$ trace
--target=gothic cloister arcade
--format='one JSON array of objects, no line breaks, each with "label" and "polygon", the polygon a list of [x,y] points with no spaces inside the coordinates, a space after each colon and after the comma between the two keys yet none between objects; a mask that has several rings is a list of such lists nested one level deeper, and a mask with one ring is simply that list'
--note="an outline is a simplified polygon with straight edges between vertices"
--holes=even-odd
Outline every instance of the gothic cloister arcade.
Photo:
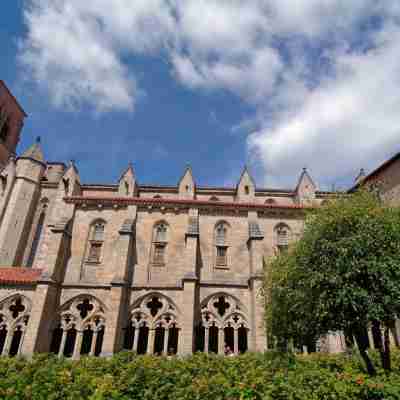
[{"label": "gothic cloister arcade", "polygon": [[30,300],[24,296],[19,294],[15,294],[5,299],[0,302],[0,355],[9,356],[14,356],[20,354],[31,310],[32,305]]},{"label": "gothic cloister arcade", "polygon": [[83,355],[88,355],[97,356],[101,354],[104,333],[106,322],[104,305],[95,297],[87,295],[82,295],[74,298],[61,307],[58,313],[57,319],[54,324],[55,328],[53,332],[51,347],[51,351],[61,356],[70,357],[76,359]]},{"label": "gothic cloister arcade", "polygon": [[126,330],[124,347],[140,354],[176,354],[178,350],[179,326],[179,312],[175,304],[170,299],[163,295],[158,293],[153,293],[143,297],[135,302],[130,312],[130,320]]},{"label": "gothic cloister arcade", "polygon": [[238,354],[247,351],[248,347],[248,334],[249,330],[247,312],[239,300],[225,293],[219,293],[210,296],[201,303],[199,320],[196,329],[196,351],[203,351],[207,353],[211,352],[220,354],[224,354],[226,345],[229,349],[233,354]]}]

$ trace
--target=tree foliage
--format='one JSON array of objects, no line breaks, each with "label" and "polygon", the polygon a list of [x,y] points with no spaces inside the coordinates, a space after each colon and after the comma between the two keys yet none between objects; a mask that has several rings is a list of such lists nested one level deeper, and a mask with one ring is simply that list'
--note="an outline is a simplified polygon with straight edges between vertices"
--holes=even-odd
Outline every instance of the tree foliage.
[{"label": "tree foliage", "polygon": [[[321,336],[333,331],[342,331],[357,339],[358,346],[364,357],[367,345],[363,344],[362,337],[366,327],[373,326],[379,348],[378,332],[384,326],[385,335],[381,345],[382,361],[388,363],[386,367],[390,370],[388,338],[389,330],[400,313],[400,209],[388,207],[381,203],[376,193],[364,190],[351,195],[342,195],[331,201],[326,206],[312,210],[306,219],[303,237],[290,248],[287,254],[282,254],[275,258],[267,268],[266,290],[267,300],[267,325],[280,343],[287,343],[288,339],[307,346]],[[370,372],[374,374],[373,367],[369,366]]]}]

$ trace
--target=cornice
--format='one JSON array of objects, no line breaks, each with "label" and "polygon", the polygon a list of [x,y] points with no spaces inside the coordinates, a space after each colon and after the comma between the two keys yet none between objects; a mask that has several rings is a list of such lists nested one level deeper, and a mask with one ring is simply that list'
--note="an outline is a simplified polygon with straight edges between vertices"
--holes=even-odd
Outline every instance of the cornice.
[{"label": "cornice", "polygon": [[116,206],[125,206],[132,205],[154,207],[167,207],[192,208],[208,208],[221,209],[250,210],[257,210],[261,211],[270,210],[297,210],[301,211],[307,209],[311,209],[314,207],[295,204],[291,205],[246,203],[234,202],[212,201],[205,200],[187,199],[148,198],[132,197],[97,197],[83,196],[74,196],[70,197],[65,197],[64,200],[67,204],[74,204],[80,206],[107,206],[111,207]]}]

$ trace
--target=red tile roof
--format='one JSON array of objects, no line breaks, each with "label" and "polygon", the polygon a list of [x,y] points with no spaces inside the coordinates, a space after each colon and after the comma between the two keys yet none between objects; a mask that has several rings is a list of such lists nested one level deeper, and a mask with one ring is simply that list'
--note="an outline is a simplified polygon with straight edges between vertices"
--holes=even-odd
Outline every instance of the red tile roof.
[{"label": "red tile roof", "polygon": [[0,284],[31,284],[37,281],[41,274],[42,270],[38,269],[27,268],[17,267],[0,267]]}]

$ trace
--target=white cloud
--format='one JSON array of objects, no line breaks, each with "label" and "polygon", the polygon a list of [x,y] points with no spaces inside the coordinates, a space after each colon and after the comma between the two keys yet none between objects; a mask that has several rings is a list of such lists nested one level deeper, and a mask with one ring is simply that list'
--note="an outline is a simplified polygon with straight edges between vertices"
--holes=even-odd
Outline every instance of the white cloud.
[{"label": "white cloud", "polygon": [[340,176],[354,176],[360,167],[372,167],[389,155],[398,150],[398,140],[400,136],[400,58],[400,27],[388,22],[384,29],[376,34],[373,46],[370,50],[362,52],[338,52],[332,59],[335,70],[334,76],[327,79],[314,89],[309,91],[302,104],[298,104],[290,115],[285,112],[274,114],[275,120],[271,127],[257,131],[249,136],[248,143],[251,154],[261,160],[269,180],[293,181],[293,171],[299,171],[305,165],[311,167],[318,179],[322,181]]},{"label": "white cloud", "polygon": [[[266,182],[288,182],[301,167],[307,164],[318,178],[344,176],[365,165],[371,166],[394,149],[400,123],[400,58],[395,56],[400,54],[400,2],[394,0],[112,0],[27,0],[25,14],[28,33],[22,44],[20,58],[38,84],[48,92],[54,104],[61,107],[88,104],[100,111],[133,109],[139,93],[134,71],[127,67],[126,57],[139,54],[153,57],[162,54],[168,57],[175,79],[193,90],[228,90],[253,106],[257,113],[257,131],[249,135],[248,146],[250,160],[260,161],[267,177]],[[369,21],[369,28],[361,32],[359,24],[374,16],[380,17]]]}]

